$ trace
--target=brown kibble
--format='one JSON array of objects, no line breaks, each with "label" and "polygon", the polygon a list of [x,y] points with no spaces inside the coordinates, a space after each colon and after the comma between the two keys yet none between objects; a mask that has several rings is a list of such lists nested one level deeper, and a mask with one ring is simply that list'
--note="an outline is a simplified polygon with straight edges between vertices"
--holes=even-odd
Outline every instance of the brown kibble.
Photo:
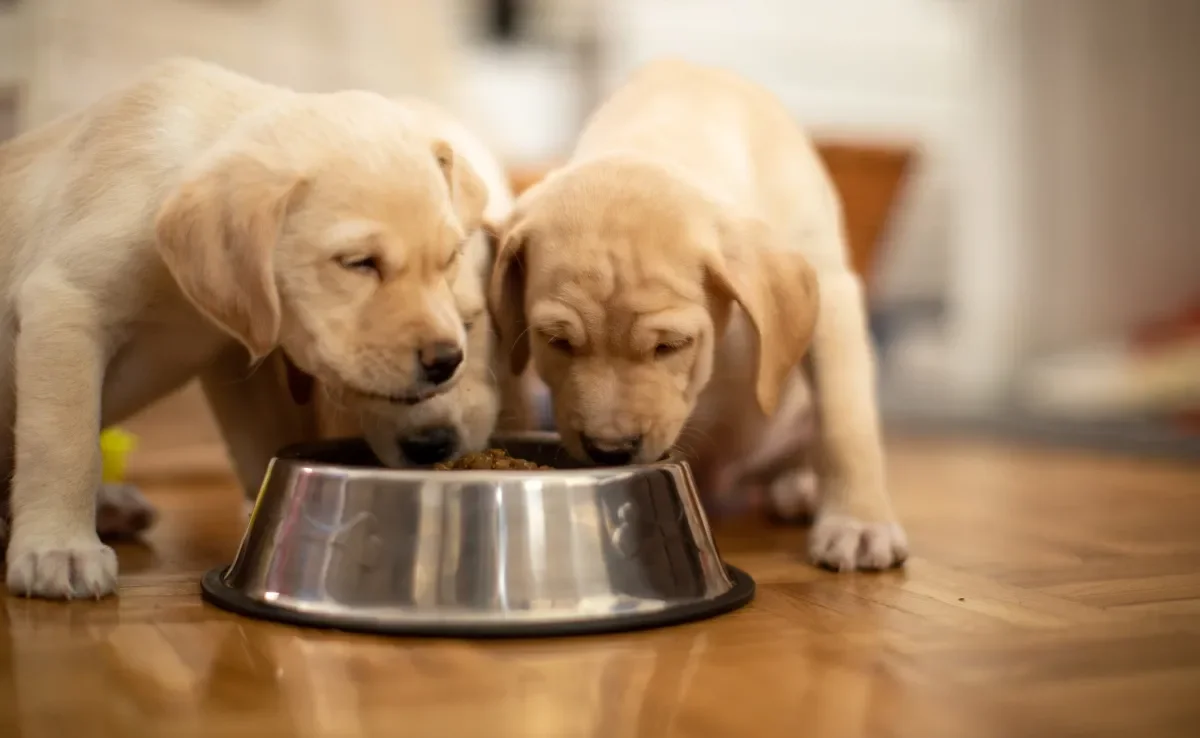
[{"label": "brown kibble", "polygon": [[503,449],[494,448],[468,454],[451,463],[440,463],[433,466],[434,470],[551,470],[552,467],[540,465],[528,460],[511,457]]}]

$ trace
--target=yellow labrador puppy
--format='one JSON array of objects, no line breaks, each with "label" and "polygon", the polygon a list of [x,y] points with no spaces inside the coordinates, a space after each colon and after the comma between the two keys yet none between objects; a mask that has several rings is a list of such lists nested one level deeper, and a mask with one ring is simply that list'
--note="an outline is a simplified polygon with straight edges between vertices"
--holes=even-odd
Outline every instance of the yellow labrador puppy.
[{"label": "yellow labrador puppy", "polygon": [[810,366],[820,421],[819,439],[822,498],[810,542],[813,560],[842,571],[890,567],[905,560],[907,544],[886,492],[869,344],[860,282],[849,266],[839,201],[814,149],[782,105],[766,91],[730,73],[667,60],[645,67],[592,116],[569,163],[521,196],[503,233],[489,296],[515,369],[532,357],[554,400],[556,424],[573,454],[603,464],[649,462],[677,443],[693,460],[698,478],[710,500],[742,485],[750,474],[772,469],[776,484],[802,484],[804,422],[809,386],[803,370]]},{"label": "yellow labrador puppy", "polygon": [[510,215],[514,198],[505,170],[483,142],[450,113],[426,101],[409,97],[395,100],[408,117],[409,128],[450,143],[458,155],[468,162],[483,182],[488,194],[483,226],[469,235],[453,291],[467,334],[467,349],[461,379],[449,391],[411,406],[401,405],[358,394],[339,392],[337,387],[321,387],[315,396],[321,436],[365,436],[379,460],[390,466],[430,465],[483,449],[498,424],[509,429],[523,429],[530,423],[528,402],[521,381],[509,372],[509,361],[495,362],[495,340],[491,320],[486,308],[486,288],[495,254],[492,231]]},{"label": "yellow labrador puppy", "polygon": [[245,437],[288,439],[297,432],[277,415],[255,413],[257,382],[243,382],[249,362],[281,349],[299,369],[346,393],[412,404],[451,388],[460,375],[467,337],[451,290],[466,236],[477,229],[487,195],[478,177],[450,144],[409,129],[408,118],[391,100],[369,93],[303,94],[263,84],[202,62],[174,60],[155,65],[140,79],[84,109],[0,146],[0,276],[7,300],[0,319],[10,361],[0,367],[2,449],[10,449],[12,526],[7,554],[7,587],[15,594],[60,598],[101,596],[115,590],[116,555],[96,537],[95,501],[100,482],[99,431],[200,374],[234,455]]}]

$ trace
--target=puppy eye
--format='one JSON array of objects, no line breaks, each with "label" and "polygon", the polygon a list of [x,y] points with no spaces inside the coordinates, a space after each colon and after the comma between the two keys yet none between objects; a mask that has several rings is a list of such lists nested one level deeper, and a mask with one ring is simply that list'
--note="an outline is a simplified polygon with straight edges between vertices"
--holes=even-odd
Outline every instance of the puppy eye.
[{"label": "puppy eye", "polygon": [[481,314],[474,314],[463,319],[463,325],[465,330],[469,332],[477,323],[482,316]]},{"label": "puppy eye", "polygon": [[674,354],[691,345],[693,339],[687,338],[669,342],[663,342],[656,345],[655,350],[655,354],[656,358],[663,358]]},{"label": "puppy eye", "polygon": [[551,348],[564,353],[570,353],[573,351],[573,347],[568,340],[559,336],[547,336],[546,338],[548,344]]},{"label": "puppy eye", "polygon": [[372,275],[378,277],[382,275],[380,260],[374,256],[364,256],[356,255],[354,256],[341,256],[336,259],[339,265],[345,269]]}]

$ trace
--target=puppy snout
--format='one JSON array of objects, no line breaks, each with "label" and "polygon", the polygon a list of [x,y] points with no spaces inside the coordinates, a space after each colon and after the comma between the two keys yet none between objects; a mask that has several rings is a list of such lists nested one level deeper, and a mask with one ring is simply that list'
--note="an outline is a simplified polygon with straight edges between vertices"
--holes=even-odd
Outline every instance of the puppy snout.
[{"label": "puppy snout", "polygon": [[435,385],[443,384],[453,378],[464,359],[464,354],[460,346],[454,343],[446,342],[437,342],[421,348],[417,354],[423,377],[429,383]]},{"label": "puppy snout", "polygon": [[584,451],[591,460],[602,465],[616,466],[628,464],[636,455],[642,446],[642,436],[630,436],[615,438],[606,438],[592,437],[581,433],[580,440]]},{"label": "puppy snout", "polygon": [[457,430],[449,426],[437,426],[421,430],[410,436],[398,438],[398,444],[402,454],[410,462],[417,465],[429,465],[445,461],[455,454],[459,448],[460,440]]}]

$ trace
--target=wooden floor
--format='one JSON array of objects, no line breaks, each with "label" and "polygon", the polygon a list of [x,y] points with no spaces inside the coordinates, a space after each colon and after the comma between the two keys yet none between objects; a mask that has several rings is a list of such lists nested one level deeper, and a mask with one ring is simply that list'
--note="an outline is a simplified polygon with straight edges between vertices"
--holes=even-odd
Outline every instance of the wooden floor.
[{"label": "wooden floor", "polygon": [[[121,548],[122,588],[117,599],[68,605],[4,598],[0,618],[0,735],[7,738],[364,736],[596,738],[898,736],[969,738],[1098,735],[1154,737],[1200,735],[1200,468],[954,442],[893,441],[891,449],[892,486],[916,553],[905,571],[880,575],[836,575],[811,569],[798,559],[805,533],[743,522],[718,526],[726,559],[754,574],[760,585],[758,599],[746,609],[715,620],[652,632],[577,639],[490,643],[386,639],[311,631],[238,619],[201,603],[197,583],[201,572],[230,560],[240,535],[238,499],[205,425],[167,413],[142,428],[147,446],[135,473],[165,514],[144,545]],[[152,457],[173,459],[176,475]]]}]

